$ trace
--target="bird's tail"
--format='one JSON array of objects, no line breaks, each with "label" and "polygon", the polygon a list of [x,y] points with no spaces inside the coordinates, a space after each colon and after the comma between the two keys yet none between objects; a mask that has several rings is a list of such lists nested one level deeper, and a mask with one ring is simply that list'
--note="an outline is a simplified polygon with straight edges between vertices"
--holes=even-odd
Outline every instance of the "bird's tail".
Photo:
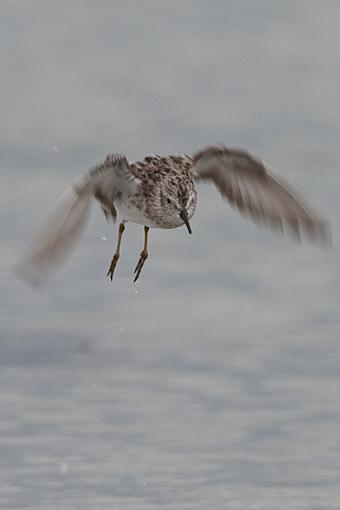
[{"label": "bird's tail", "polygon": [[80,238],[87,225],[93,196],[92,189],[88,186],[77,186],[77,181],[66,190],[53,207],[47,216],[46,220],[31,241],[29,248],[21,261],[15,268],[15,270],[18,276],[33,286],[38,286],[44,282],[50,271],[61,264]]}]

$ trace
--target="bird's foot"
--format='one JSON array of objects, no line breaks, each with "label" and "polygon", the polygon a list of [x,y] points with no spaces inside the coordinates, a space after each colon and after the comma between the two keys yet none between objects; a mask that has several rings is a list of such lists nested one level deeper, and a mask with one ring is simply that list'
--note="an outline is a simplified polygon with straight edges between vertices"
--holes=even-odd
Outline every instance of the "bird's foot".
[{"label": "bird's foot", "polygon": [[148,257],[148,252],[144,250],[140,253],[140,257],[134,270],[135,278],[134,277],[134,282],[136,282],[139,277],[140,274],[145,262]]},{"label": "bird's foot", "polygon": [[111,281],[113,280],[113,276],[116,266],[117,262],[119,258],[119,253],[115,253],[111,261],[111,263],[107,273],[106,276],[109,276]]}]

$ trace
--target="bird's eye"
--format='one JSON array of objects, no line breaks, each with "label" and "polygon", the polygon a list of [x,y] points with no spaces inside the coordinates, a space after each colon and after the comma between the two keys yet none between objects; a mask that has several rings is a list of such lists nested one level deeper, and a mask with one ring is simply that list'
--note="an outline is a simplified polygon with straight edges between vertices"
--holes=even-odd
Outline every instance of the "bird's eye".
[{"label": "bird's eye", "polygon": [[171,201],[168,197],[167,199],[167,203],[170,204],[171,204]]}]

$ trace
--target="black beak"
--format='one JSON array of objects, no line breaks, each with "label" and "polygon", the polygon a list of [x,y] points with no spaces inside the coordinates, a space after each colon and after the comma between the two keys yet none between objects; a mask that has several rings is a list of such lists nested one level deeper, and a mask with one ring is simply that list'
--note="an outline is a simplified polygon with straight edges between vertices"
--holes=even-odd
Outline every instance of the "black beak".
[{"label": "black beak", "polygon": [[180,217],[186,226],[188,230],[189,234],[192,234],[192,232],[189,221],[188,214],[186,210],[187,209],[183,209],[180,213]]}]

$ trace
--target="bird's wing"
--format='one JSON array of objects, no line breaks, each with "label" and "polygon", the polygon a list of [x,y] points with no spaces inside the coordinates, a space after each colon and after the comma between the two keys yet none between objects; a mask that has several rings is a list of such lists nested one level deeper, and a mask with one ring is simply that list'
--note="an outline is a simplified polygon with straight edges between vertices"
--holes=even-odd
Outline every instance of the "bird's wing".
[{"label": "bird's wing", "polygon": [[256,222],[268,225],[299,240],[305,235],[311,240],[325,244],[331,244],[331,236],[329,223],[307,203],[305,199],[296,191],[292,185],[271,171],[267,165],[250,154],[242,150],[229,148],[223,145],[209,146],[193,155],[193,174],[196,179],[211,180],[220,192],[223,198],[227,199],[230,205],[237,208],[241,213],[252,218]]},{"label": "bird's wing", "polygon": [[93,197],[98,200],[107,218],[116,219],[116,212],[113,203],[116,194],[133,189],[136,185],[136,177],[131,173],[126,156],[112,154],[106,157],[104,161],[94,167],[87,173],[77,178],[61,196],[48,214],[45,221],[31,241],[30,245],[19,265],[15,268],[18,276],[34,285],[39,285],[44,281],[52,269],[61,264],[81,236],[87,224]]}]

